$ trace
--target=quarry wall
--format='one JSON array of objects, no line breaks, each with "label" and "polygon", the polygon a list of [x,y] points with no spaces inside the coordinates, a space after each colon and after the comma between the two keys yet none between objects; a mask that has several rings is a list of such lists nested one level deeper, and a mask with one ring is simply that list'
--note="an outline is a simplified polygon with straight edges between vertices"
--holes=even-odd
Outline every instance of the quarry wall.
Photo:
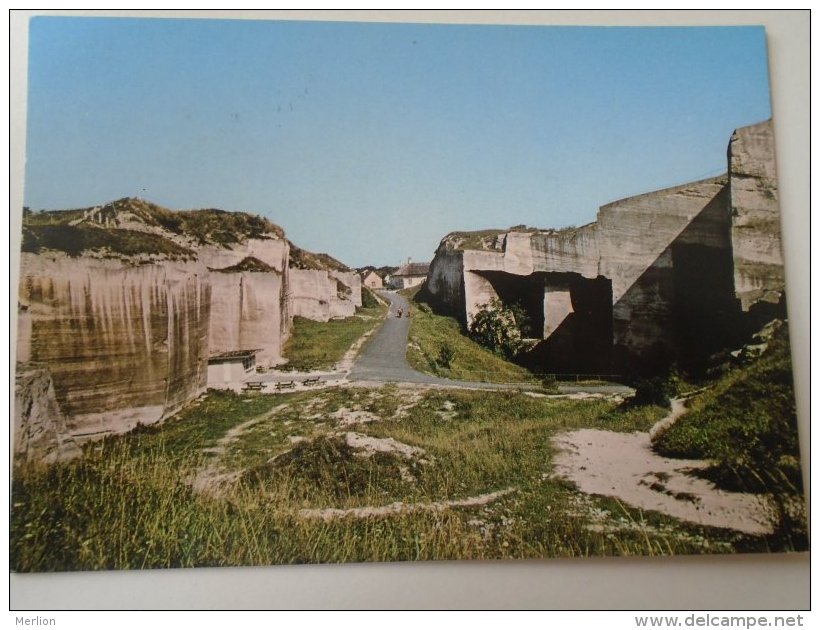
[{"label": "quarry wall", "polygon": [[784,286],[771,120],[734,131],[727,150],[728,174],[624,199],[600,207],[595,222],[577,229],[553,230],[522,228],[496,233],[453,233],[442,240],[431,266],[427,288],[431,303],[441,311],[454,314],[468,325],[477,311],[493,299],[520,304],[528,313],[540,342],[524,361],[546,371],[650,372],[677,362],[692,364],[736,342],[767,317],[784,314]]},{"label": "quarry wall", "polygon": [[19,299],[22,323],[18,337],[18,359],[47,369],[52,382],[55,397],[70,433],[79,438],[129,430],[139,423],[150,424],[175,411],[205,389],[207,370],[210,291],[207,269],[199,263],[169,263],[134,266],[118,260],[22,254]]},{"label": "quarry wall", "polygon": [[[115,255],[105,251],[74,256],[51,250],[22,254],[18,304],[17,373],[15,415],[15,453],[27,460],[50,461],[76,456],[80,443],[109,434],[128,431],[140,424],[152,424],[172,414],[206,390],[209,355],[238,349],[258,349],[257,365],[270,366],[283,362],[282,346],[290,332],[294,313],[320,321],[353,315],[361,302],[361,281],[356,273],[321,270],[303,272],[289,268],[289,242],[282,237],[250,238],[228,244],[196,243],[193,255],[180,259],[150,255]],[[117,201],[98,212],[100,229],[128,229],[140,229],[145,233],[167,235],[159,226],[141,224],[133,213],[116,209],[128,205]],[[192,248],[191,240],[173,233],[168,238]],[[87,211],[79,221],[96,219]],[[307,294],[304,300],[294,299],[294,292]]]},{"label": "quarry wall", "polygon": [[343,272],[332,270],[316,270],[290,269],[289,299],[292,315],[323,322],[336,318],[344,318],[354,315],[356,308],[361,306],[361,278],[354,272]]},{"label": "quarry wall", "polygon": [[737,130],[731,138],[728,150],[730,207],[732,218],[731,237],[733,257],[735,289],[744,311],[748,311],[756,304],[764,303],[775,304],[779,302],[785,286],[782,251],[780,239],[780,217],[774,155],[774,140],[770,121]]}]

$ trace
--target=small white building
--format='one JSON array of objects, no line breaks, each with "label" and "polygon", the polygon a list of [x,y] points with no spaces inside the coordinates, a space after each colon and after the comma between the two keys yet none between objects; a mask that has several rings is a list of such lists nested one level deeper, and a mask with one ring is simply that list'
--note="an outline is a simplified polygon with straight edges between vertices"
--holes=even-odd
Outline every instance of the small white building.
[{"label": "small white building", "polygon": [[416,286],[421,284],[426,280],[429,270],[430,263],[413,263],[409,258],[407,263],[400,266],[398,270],[390,277],[389,286],[392,289],[404,289]]},{"label": "small white building", "polygon": [[208,360],[208,368],[207,387],[212,388],[224,388],[231,383],[235,384],[243,382],[249,375],[255,373],[256,365],[256,355],[261,349],[249,349],[228,351],[213,355]]},{"label": "small white building", "polygon": [[382,278],[372,270],[368,270],[362,277],[362,283],[367,287],[371,289],[384,289],[384,284]]}]

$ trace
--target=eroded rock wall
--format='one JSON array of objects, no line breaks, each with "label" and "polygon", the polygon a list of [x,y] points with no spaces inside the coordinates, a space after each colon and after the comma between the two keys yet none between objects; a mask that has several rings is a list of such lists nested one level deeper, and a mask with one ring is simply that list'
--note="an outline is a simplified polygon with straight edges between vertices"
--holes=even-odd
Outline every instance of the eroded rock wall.
[{"label": "eroded rock wall", "polygon": [[[729,252],[729,218],[726,206],[725,177],[719,177],[625,199],[602,207],[598,215],[600,256],[599,265],[600,274],[612,281],[613,303],[612,311],[614,356],[617,370],[653,369],[672,362],[679,354],[676,313],[687,296],[681,295],[676,278],[682,265],[698,265],[698,256],[703,260],[699,275],[706,284],[711,273],[724,277],[730,272],[730,257],[721,256],[720,252]],[[693,256],[685,261],[683,252],[688,245],[694,247]]]},{"label": "eroded rock wall", "polygon": [[57,401],[54,386],[48,366],[42,364],[26,363],[18,366],[15,377],[14,456],[24,461],[48,463],[70,459],[80,454],[80,448],[68,431],[66,419]]},{"label": "eroded rock wall", "polygon": [[361,278],[354,272],[347,272],[320,270],[290,269],[289,301],[292,315],[302,317],[316,321],[325,322],[331,319],[349,317],[355,314],[356,307],[361,306]]},{"label": "eroded rock wall", "polygon": [[598,224],[593,223],[578,228],[546,233],[541,232],[533,234],[530,239],[534,271],[549,272],[570,272],[579,274],[586,278],[593,279],[599,275],[599,262],[600,255],[599,234],[600,228]]},{"label": "eroded rock wall", "polygon": [[[616,201],[601,207],[595,223],[572,230],[538,230],[518,227],[508,232],[453,233],[444,238],[431,265],[427,289],[432,303],[469,323],[479,308],[495,298],[531,301],[536,289],[543,285],[543,305],[525,305],[542,325],[545,342],[539,345],[539,356],[552,360],[566,352],[577,353],[594,327],[611,331],[611,340],[598,339],[601,354],[612,358],[595,362],[617,371],[652,371],[676,361],[695,364],[714,351],[736,343],[771,317],[784,317],[784,287],[771,120],[734,131],[728,147],[728,174]],[[593,301],[586,300],[587,282],[596,282]],[[598,297],[612,295],[605,306]],[[580,369],[577,360],[564,363]]]},{"label": "eroded rock wall", "polygon": [[335,292],[333,290],[329,296],[330,310],[330,318],[346,318],[354,315],[357,307],[361,307],[362,303],[361,288],[361,278],[356,272],[346,272],[331,270],[327,274],[336,281]]},{"label": "eroded rock wall", "polygon": [[[126,199],[82,212],[51,212],[30,218],[22,259],[18,309],[16,452],[36,460],[54,460],[74,451],[61,445],[130,430],[139,424],[151,424],[171,415],[205,390],[209,355],[228,351],[258,349],[257,364],[269,366],[282,362],[282,346],[291,331],[293,312],[322,321],[353,315],[361,302],[361,279],[354,272],[321,270],[306,272],[293,271],[296,283],[291,283],[291,246],[281,229],[258,217],[211,210],[176,213],[141,200]],[[309,255],[307,259],[323,261],[322,256]]]},{"label": "eroded rock wall", "polygon": [[254,258],[261,261],[279,273],[285,273],[288,267],[289,255],[289,245],[286,239],[268,238],[266,239],[248,239],[242,243],[236,243],[226,247],[211,244],[200,246],[197,251],[197,256],[200,262],[211,269],[223,269],[236,265],[249,258]]},{"label": "eroded rock wall", "polygon": [[462,319],[465,317],[465,290],[464,251],[453,247],[445,239],[439,246],[435,254],[434,260],[431,264],[426,282],[426,296],[433,301],[438,311],[453,314]]},{"label": "eroded rock wall", "polygon": [[209,332],[209,354],[242,349],[258,349],[257,364],[270,367],[282,362],[281,352],[283,341],[282,329],[287,315],[284,296],[285,290],[282,274],[274,272],[214,272],[210,273],[211,293],[211,312]]},{"label": "eroded rock wall", "polygon": [[204,390],[206,384],[210,293],[207,270],[198,263],[178,263],[131,265],[120,260],[22,254],[19,302],[26,312],[28,333],[19,337],[18,356],[49,368],[57,402],[72,436],[83,437],[130,430],[138,423],[150,424],[173,412]]},{"label": "eroded rock wall", "polygon": [[731,237],[733,252],[735,289],[744,311],[749,311],[755,303],[762,302],[776,304],[780,301],[785,285],[782,254],[780,217],[774,155],[774,141],[772,120],[736,130],[729,143],[728,156],[730,180],[730,199],[732,219]]},{"label": "eroded rock wall", "polygon": [[[644,273],[658,263],[665,265],[662,258],[669,247],[687,228],[690,224],[723,189],[727,181],[725,177],[718,177],[624,199],[602,206],[598,212],[599,256],[599,273],[613,281],[613,300],[617,303]],[[707,227],[689,238],[715,239]],[[725,236],[727,229],[721,229]]]},{"label": "eroded rock wall", "polygon": [[331,292],[331,283],[327,271],[291,269],[289,275],[290,280],[289,293],[289,299],[291,311],[294,317],[302,317],[316,321],[329,321],[330,315],[329,296]]}]

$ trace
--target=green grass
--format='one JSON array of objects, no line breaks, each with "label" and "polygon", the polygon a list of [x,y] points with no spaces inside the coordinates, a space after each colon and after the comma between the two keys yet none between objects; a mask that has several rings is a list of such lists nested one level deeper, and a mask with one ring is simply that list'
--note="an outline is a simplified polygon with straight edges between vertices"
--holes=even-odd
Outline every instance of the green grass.
[{"label": "green grass", "polygon": [[300,248],[293,243],[289,241],[290,246],[289,265],[292,268],[311,270],[333,270],[345,272],[350,271],[348,267],[328,254],[324,253],[314,253]]},{"label": "green grass", "polygon": [[788,339],[783,325],[780,330],[783,334],[773,339],[764,355],[749,365],[731,370],[710,388],[689,403],[689,410],[680,420],[656,437],[654,447],[663,454],[682,457],[714,459],[716,477],[725,487],[760,492],[772,488],[800,491],[801,482],[796,412]]},{"label": "green grass", "polygon": [[[128,229],[110,228],[88,223],[69,225],[70,221],[81,220],[89,209],[41,212],[27,215],[24,220],[22,246],[24,252],[39,253],[44,250],[62,251],[73,257],[79,256],[85,251],[106,251],[113,255],[132,256],[144,254],[162,255],[174,259],[190,259],[196,257],[194,252],[159,234]],[[102,216],[109,218],[126,211],[136,216],[149,226],[160,226],[172,234],[183,234],[194,238],[201,243],[215,243],[227,246],[252,238],[269,238],[272,233],[281,239],[284,235],[282,229],[264,218],[240,212],[229,212],[213,209],[173,211],[139,199],[126,198],[109,203],[98,210]]]},{"label": "green grass", "polygon": [[378,304],[370,307],[357,309],[357,315],[343,319],[319,322],[300,317],[294,317],[291,335],[285,345],[283,353],[288,360],[287,368],[298,370],[315,370],[332,368],[361,336],[376,327],[382,320],[387,308]]},{"label": "green grass", "polygon": [[190,259],[195,257],[194,252],[160,235],[125,229],[110,230],[95,226],[82,224],[75,226],[45,223],[23,227],[22,252],[39,253],[44,250],[62,251],[73,257],[79,256],[85,251],[97,251],[106,250],[114,254],[128,256],[147,254],[165,255],[172,259]]},{"label": "green grass", "polygon": [[655,437],[653,447],[661,454],[678,457],[709,459],[714,463],[704,474],[723,489],[769,494],[782,530],[806,533],[795,402],[787,328],[785,323],[773,336],[765,353],[748,365],[730,370],[709,389],[691,400],[688,412],[673,425]]},{"label": "green grass", "polygon": [[[413,300],[420,287],[401,292],[413,302],[413,314],[409,334],[407,360],[412,367],[422,372],[453,379],[477,382],[526,383],[537,383],[536,377],[526,369],[505,360],[482,346],[463,334],[461,324],[454,318],[436,314]],[[446,347],[451,349],[452,359],[448,362],[442,361],[442,350]]]},{"label": "green grass", "polygon": [[[658,514],[631,509],[616,501],[583,495],[552,475],[552,436],[564,430],[587,427],[626,431],[647,428],[665,412],[657,407],[622,411],[613,402],[534,398],[519,393],[404,389],[389,384],[378,389],[343,388],[287,394],[243,396],[215,392],[163,424],[87,446],[80,460],[43,467],[16,466],[13,472],[10,560],[13,571],[255,565],[286,563],[511,558],[606,555],[649,555],[771,549],[771,540],[685,524]],[[514,491],[488,505],[325,521],[300,515],[302,509],[384,506],[400,500],[412,505],[462,499],[509,488]],[[389,452],[366,458],[346,444],[344,432],[391,439],[425,451],[411,460]],[[194,492],[193,483],[205,470],[234,475],[222,495]],[[368,423],[343,426],[339,420],[352,411],[367,415]]]}]

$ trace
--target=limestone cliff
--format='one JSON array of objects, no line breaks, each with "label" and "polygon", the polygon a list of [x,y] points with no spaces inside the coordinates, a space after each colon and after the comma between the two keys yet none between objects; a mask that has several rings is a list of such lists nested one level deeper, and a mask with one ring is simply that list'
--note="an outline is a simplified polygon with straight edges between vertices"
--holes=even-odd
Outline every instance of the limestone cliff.
[{"label": "limestone cliff", "polygon": [[294,312],[322,321],[352,315],[361,303],[360,277],[327,255],[313,254],[292,246],[281,228],[261,217],[212,209],[173,211],[141,199],[123,199],[93,208],[35,213],[24,217],[18,316],[17,373],[17,403],[15,407],[15,452],[23,458],[42,462],[77,454],[75,443],[158,421],[172,414],[206,389],[209,355],[244,349],[258,350],[257,364],[272,366],[282,361],[281,348],[290,331]]},{"label": "limestone cliff", "polygon": [[260,365],[270,366],[282,362],[281,349],[290,329],[293,314],[288,297],[289,270],[288,265],[290,244],[284,239],[249,239],[243,243],[234,245],[229,249],[212,245],[203,246],[198,253],[210,271],[211,295],[211,314],[209,344],[211,354],[240,349],[259,349],[257,360]]},{"label": "limestone cliff", "polygon": [[546,230],[518,226],[507,231],[455,232],[442,239],[432,263],[426,289],[431,302],[441,310],[455,314],[468,324],[481,306],[496,298],[523,308],[540,343],[525,361],[548,371],[649,372],[676,361],[692,365],[718,349],[733,344],[767,317],[783,314],[783,275],[771,121],[735,130],[728,147],[728,174],[627,198],[600,207],[596,222],[576,229]]},{"label": "limestone cliff", "polygon": [[350,317],[355,314],[356,308],[361,306],[361,278],[354,272],[344,272],[329,270],[295,268],[290,270],[290,304],[293,316],[298,316],[317,321],[325,322],[331,319]]},{"label": "limestone cliff", "polygon": [[298,316],[317,321],[325,322],[331,319],[349,317],[355,314],[356,308],[361,306],[361,277],[342,263],[327,254],[310,252],[295,246],[291,243],[289,298],[293,316]]},{"label": "limestone cliff", "polygon": [[38,462],[49,463],[69,459],[80,453],[79,446],[71,436],[66,425],[66,419],[57,401],[52,379],[47,366],[30,363],[23,367],[19,367],[16,374],[14,440],[14,455],[28,462]]},{"label": "limestone cliff", "polygon": [[[51,450],[64,440],[84,440],[154,422],[175,412],[206,389],[208,357],[212,346],[239,344],[262,348],[264,356],[278,359],[282,333],[288,326],[282,281],[287,272],[287,243],[280,228],[259,217],[213,210],[174,212],[138,199],[124,199],[95,208],[39,213],[25,217],[19,293],[18,374],[48,374],[49,386],[44,379],[18,378],[15,422],[21,435],[52,435]],[[230,267],[252,256],[266,267],[264,273],[231,273]],[[43,448],[36,440],[21,437],[15,444],[30,457],[44,459]],[[238,278],[245,285],[241,296],[228,298],[220,291],[226,278]],[[222,321],[211,313],[235,309],[242,315],[220,329]],[[225,273],[211,271],[216,264],[228,267]]]},{"label": "limestone cliff", "polygon": [[738,130],[732,135],[728,151],[730,182],[729,191],[732,220],[731,235],[733,255],[735,288],[744,310],[748,311],[757,303],[777,304],[780,300],[785,286],[780,234],[781,230],[774,156],[774,142],[771,120]]},{"label": "limestone cliff", "polygon": [[174,411],[204,389],[207,369],[207,342],[210,290],[205,267],[194,262],[134,265],[120,259],[70,258],[57,252],[38,255],[23,253],[19,300],[25,312],[18,340],[18,357],[48,366],[59,406],[68,419],[68,427],[76,436],[131,429],[138,423],[151,423]]}]

